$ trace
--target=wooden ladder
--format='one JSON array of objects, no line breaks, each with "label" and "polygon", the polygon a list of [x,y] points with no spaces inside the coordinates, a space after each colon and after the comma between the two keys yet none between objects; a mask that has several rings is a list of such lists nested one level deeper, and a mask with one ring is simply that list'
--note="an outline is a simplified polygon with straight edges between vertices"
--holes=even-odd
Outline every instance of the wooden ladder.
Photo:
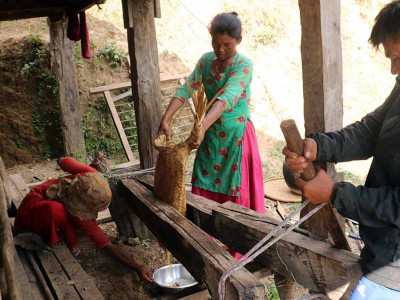
[{"label": "wooden ladder", "polygon": [[[131,89],[131,81],[126,82],[90,88],[90,93],[92,94],[103,93],[112,116],[114,124],[116,128],[125,152],[128,159],[128,163],[137,162],[133,154],[138,151],[134,104],[131,98],[127,98],[132,96],[132,91],[129,90],[113,96],[110,92],[125,89]],[[175,116],[172,123],[173,128],[177,132],[176,137],[182,138],[190,135],[192,121],[190,122],[194,111],[193,106],[190,101],[189,104],[184,106]],[[161,77],[160,80],[163,84],[170,83],[170,84],[161,89],[162,97],[162,110],[165,111],[168,105],[169,100],[179,87],[184,83],[183,78],[189,74],[186,73],[169,76]],[[182,119],[188,119],[188,121],[182,125]]]}]

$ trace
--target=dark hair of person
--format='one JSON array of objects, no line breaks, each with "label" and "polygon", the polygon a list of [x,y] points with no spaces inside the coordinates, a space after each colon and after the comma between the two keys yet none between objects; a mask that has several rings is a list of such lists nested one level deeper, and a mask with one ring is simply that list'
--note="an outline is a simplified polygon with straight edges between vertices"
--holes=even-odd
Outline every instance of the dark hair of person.
[{"label": "dark hair of person", "polygon": [[392,37],[395,41],[399,40],[400,34],[400,1],[396,0],[386,5],[378,14],[375,19],[375,23],[372,29],[369,41],[374,47],[378,48],[381,43],[389,37]]},{"label": "dark hair of person", "polygon": [[215,16],[211,22],[208,29],[211,35],[220,34],[226,34],[235,39],[238,40],[241,38],[242,33],[242,29],[241,22],[236,12],[232,12],[230,13],[221,13]]}]

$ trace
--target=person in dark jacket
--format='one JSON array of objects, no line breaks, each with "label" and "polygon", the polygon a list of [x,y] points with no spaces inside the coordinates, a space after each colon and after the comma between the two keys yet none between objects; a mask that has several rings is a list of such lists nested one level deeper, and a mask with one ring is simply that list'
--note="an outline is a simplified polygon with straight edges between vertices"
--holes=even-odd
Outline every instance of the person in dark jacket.
[{"label": "person in dark jacket", "polygon": [[370,38],[372,45],[377,48],[382,44],[386,55],[391,60],[391,74],[397,75],[395,86],[386,101],[374,111],[368,114],[359,122],[354,123],[339,131],[327,133],[313,133],[304,140],[304,156],[299,157],[285,147],[283,151],[287,163],[294,172],[302,173],[307,164],[307,159],[316,162],[340,162],[373,158],[371,166],[364,186],[355,186],[347,182],[334,183],[324,170],[319,170],[315,178],[307,182],[300,179],[296,180],[296,184],[301,188],[305,197],[314,204],[325,202],[331,202],[333,206],[343,216],[359,222],[360,235],[365,244],[361,254],[360,264],[364,275],[351,295],[350,300],[369,299],[400,299],[400,78],[400,1],[393,1],[385,6],[376,17]]}]

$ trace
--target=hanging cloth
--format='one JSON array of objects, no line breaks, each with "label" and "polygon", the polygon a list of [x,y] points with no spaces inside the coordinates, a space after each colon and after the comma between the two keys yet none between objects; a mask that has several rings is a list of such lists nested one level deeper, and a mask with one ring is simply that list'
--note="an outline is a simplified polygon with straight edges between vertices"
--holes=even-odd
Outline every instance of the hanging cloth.
[{"label": "hanging cloth", "polygon": [[67,37],[71,40],[75,42],[81,40],[81,47],[82,57],[89,59],[91,56],[90,46],[89,35],[86,22],[86,16],[84,11],[79,13],[79,19],[78,16],[78,12],[75,10],[68,10],[68,18]]}]

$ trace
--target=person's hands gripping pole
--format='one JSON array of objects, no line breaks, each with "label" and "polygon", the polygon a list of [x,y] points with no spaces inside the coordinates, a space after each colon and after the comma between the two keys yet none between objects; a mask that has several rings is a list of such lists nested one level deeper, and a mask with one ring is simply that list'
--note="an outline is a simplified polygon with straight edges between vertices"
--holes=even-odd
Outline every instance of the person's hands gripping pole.
[{"label": "person's hands gripping pole", "polygon": [[301,174],[308,165],[307,159],[311,161],[311,162],[315,160],[317,156],[317,144],[313,139],[307,138],[303,140],[304,144],[304,156],[299,156],[294,152],[290,151],[286,145],[283,149],[282,152],[285,156],[285,160],[286,162],[289,166],[291,170],[295,173]]}]

